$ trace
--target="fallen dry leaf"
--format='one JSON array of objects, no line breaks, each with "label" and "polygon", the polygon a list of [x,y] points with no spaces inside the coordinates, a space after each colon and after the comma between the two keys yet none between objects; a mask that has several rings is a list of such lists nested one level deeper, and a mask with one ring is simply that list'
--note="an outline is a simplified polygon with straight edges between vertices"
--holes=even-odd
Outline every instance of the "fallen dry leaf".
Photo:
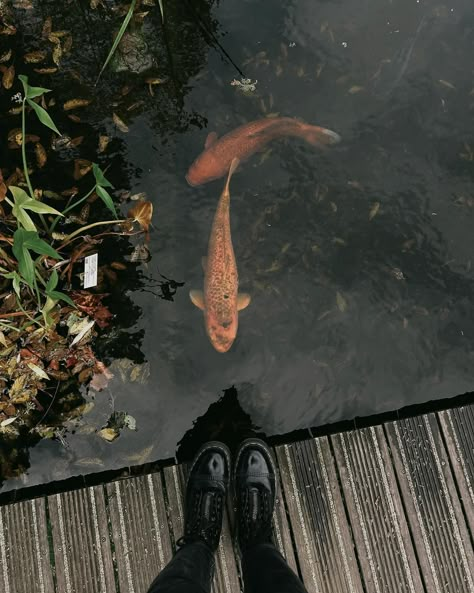
[{"label": "fallen dry leaf", "polygon": [[134,222],[138,222],[139,225],[148,233],[151,220],[153,212],[153,204],[148,201],[142,201],[138,203],[129,210],[127,214],[127,218],[133,219]]},{"label": "fallen dry leaf", "polygon": [[128,126],[124,123],[122,119],[115,113],[113,113],[113,120],[115,124],[119,129],[121,131],[126,134],[129,130]]},{"label": "fallen dry leaf", "polygon": [[376,216],[378,212],[380,207],[380,203],[379,202],[375,202],[372,206],[369,212],[369,220],[371,220]]},{"label": "fallen dry leaf", "polygon": [[0,201],[4,200],[5,197],[7,192],[7,187],[4,182],[2,173],[0,168]]},{"label": "fallen dry leaf", "polygon": [[38,167],[41,168],[46,164],[47,160],[47,154],[45,149],[41,143],[37,143],[35,146],[35,153]]},{"label": "fallen dry leaf", "polygon": [[77,99],[72,99],[65,102],[63,106],[64,110],[67,111],[79,108],[88,106],[91,102],[91,100],[87,99],[83,99],[75,98]]},{"label": "fallen dry leaf", "polygon": [[98,152],[101,153],[105,152],[109,143],[110,139],[107,135],[100,135],[99,138],[99,143]]},{"label": "fallen dry leaf", "polygon": [[85,159],[76,159],[74,162],[74,179],[78,180],[85,176],[92,168],[92,162]]},{"label": "fallen dry leaf", "polygon": [[2,84],[5,89],[8,90],[13,86],[13,84],[15,76],[15,69],[13,65],[9,66],[11,67],[6,68],[4,72],[3,73],[2,80]]},{"label": "fallen dry leaf", "polygon": [[37,51],[29,52],[24,55],[24,59],[25,63],[39,63],[45,60],[47,53],[46,51],[38,50]]},{"label": "fallen dry leaf", "polygon": [[0,64],[3,63],[4,63],[10,60],[12,56],[12,50],[10,49],[0,55]]},{"label": "fallen dry leaf", "polygon": [[37,73],[42,74],[52,74],[56,72],[57,72],[58,68],[56,67],[47,67],[43,68],[36,68],[33,70]]}]

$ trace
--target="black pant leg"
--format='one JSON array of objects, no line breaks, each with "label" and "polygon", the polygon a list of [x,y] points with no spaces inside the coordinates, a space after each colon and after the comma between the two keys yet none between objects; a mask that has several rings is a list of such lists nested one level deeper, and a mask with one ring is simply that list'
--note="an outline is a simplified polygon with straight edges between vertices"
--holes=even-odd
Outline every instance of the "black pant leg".
[{"label": "black pant leg", "polygon": [[283,557],[277,549],[271,544],[258,544],[245,552],[242,558],[242,566],[244,585],[244,593],[307,593],[303,584],[296,574],[292,571]]},{"label": "black pant leg", "polygon": [[148,593],[210,593],[215,564],[214,558],[214,554],[206,544],[202,542],[194,542],[185,545],[180,549],[177,552],[168,564],[155,579],[149,588]]}]

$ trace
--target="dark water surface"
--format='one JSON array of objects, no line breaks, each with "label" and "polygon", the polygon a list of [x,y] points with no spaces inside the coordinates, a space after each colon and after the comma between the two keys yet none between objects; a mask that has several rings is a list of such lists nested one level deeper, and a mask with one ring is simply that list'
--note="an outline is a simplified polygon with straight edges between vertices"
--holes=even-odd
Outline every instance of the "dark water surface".
[{"label": "dark water surface", "polygon": [[[363,0],[276,2],[228,0],[215,4],[184,2],[178,10],[165,2],[165,28],[155,7],[144,26],[158,75],[171,77],[169,83],[155,87],[153,98],[139,76],[108,73],[95,89],[92,84],[110,43],[108,32],[117,20],[99,18],[86,9],[57,17],[60,28],[76,27],[75,48],[57,78],[31,78],[31,83],[51,87],[59,101],[86,94],[96,99],[83,121],[115,138],[101,164],[113,163],[108,176],[115,186],[146,193],[155,206],[150,262],[138,272],[159,279],[159,272],[185,284],[169,302],[142,290],[134,275],[122,276],[116,300],[122,312],[113,330],[122,336],[111,350],[105,337],[97,347],[116,375],[104,392],[84,395],[96,405],[85,417],[69,424],[63,440],[44,440],[29,450],[28,473],[3,484],[8,489],[173,456],[182,437],[227,388],[235,387],[241,407],[267,436],[384,411],[472,390],[474,353],[473,279],[474,217],[474,5],[471,1]],[[228,354],[215,353],[206,336],[201,312],[190,303],[188,290],[203,287],[201,256],[207,252],[207,240],[222,181],[191,189],[183,176],[211,130],[221,135],[242,123],[274,113],[294,117],[335,130],[343,137],[339,145],[323,152],[294,139],[273,144],[271,153],[253,157],[232,179],[231,223],[241,289],[253,295],[251,305],[241,313],[238,338]],[[94,431],[104,425],[112,410],[126,411],[136,419],[138,431],[124,430],[115,443],[105,443]],[[230,82],[241,77],[234,64],[256,84],[256,91],[245,94]],[[120,132],[111,121],[114,110],[128,122],[129,133]],[[24,34],[24,48],[35,47],[34,33]],[[68,76],[68,68],[82,72],[83,83]],[[127,112],[127,105],[144,100],[140,108]],[[133,86],[128,96],[120,95],[124,83]],[[214,43],[217,39],[233,62]],[[83,158],[95,158],[85,147]]]}]

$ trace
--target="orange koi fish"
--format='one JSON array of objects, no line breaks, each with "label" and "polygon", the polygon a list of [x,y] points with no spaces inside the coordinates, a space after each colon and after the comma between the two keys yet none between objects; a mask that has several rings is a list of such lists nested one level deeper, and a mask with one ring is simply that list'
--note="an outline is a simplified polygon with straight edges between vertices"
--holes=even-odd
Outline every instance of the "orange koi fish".
[{"label": "orange koi fish", "polygon": [[231,162],[226,183],[217,207],[213,222],[209,241],[207,258],[203,258],[203,264],[205,276],[204,283],[204,292],[199,290],[190,290],[191,301],[204,312],[205,325],[208,336],[214,348],[221,353],[227,352],[231,347],[237,334],[238,324],[238,311],[247,307],[250,302],[250,295],[244,293],[238,294],[238,272],[231,238],[230,221],[230,200],[229,185],[231,177],[240,162],[235,157]]},{"label": "orange koi fish", "polygon": [[205,150],[198,156],[189,169],[186,178],[190,185],[195,186],[220,178],[226,175],[233,159],[237,157],[241,163],[256,152],[263,149],[267,143],[278,138],[291,136],[301,138],[312,145],[322,147],[340,142],[340,136],[333,131],[320,127],[307,124],[293,118],[282,117],[280,118],[268,118],[250,122],[239,127],[219,138],[215,132],[211,132],[208,136],[205,145]]}]

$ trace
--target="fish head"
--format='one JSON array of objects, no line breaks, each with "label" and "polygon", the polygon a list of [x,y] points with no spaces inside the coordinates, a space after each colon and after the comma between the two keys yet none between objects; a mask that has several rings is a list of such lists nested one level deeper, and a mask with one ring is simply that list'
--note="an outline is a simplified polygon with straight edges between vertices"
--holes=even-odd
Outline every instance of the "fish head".
[{"label": "fish head", "polygon": [[186,175],[186,179],[189,185],[194,186],[200,185],[221,177],[227,172],[225,168],[223,168],[222,163],[218,158],[208,150],[205,150],[191,165]]},{"label": "fish head", "polygon": [[231,347],[237,335],[238,323],[238,319],[237,310],[233,313],[231,312],[227,315],[217,317],[211,313],[206,314],[206,330],[211,343],[216,350],[221,353],[227,352]]}]

